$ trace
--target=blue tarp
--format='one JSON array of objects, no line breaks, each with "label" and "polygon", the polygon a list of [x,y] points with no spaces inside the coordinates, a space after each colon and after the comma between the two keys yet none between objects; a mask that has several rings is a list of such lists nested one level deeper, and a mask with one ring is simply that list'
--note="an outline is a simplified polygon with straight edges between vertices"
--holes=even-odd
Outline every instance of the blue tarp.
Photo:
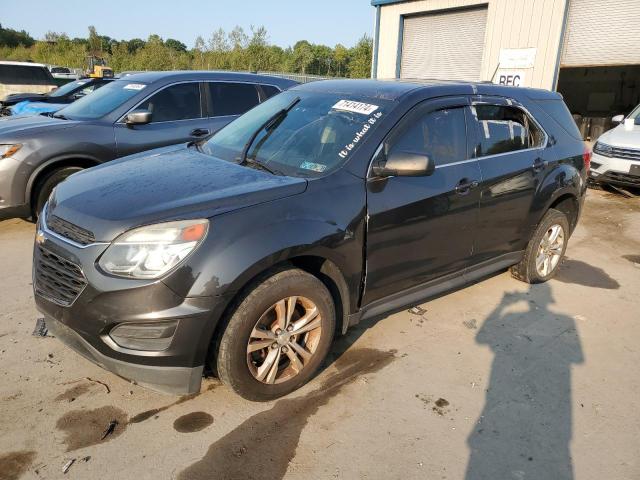
[{"label": "blue tarp", "polygon": [[12,115],[19,115],[23,116],[36,115],[42,113],[55,112],[68,105],[65,104],[50,103],[42,102],[38,102],[24,101],[18,103],[11,107]]}]

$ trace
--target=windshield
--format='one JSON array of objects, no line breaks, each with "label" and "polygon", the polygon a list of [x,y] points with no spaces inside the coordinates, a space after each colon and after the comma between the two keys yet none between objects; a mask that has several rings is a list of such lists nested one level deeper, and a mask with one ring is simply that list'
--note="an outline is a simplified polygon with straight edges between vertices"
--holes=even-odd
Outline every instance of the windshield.
[{"label": "windshield", "polygon": [[638,105],[629,115],[627,118],[632,119],[634,119],[636,124],[638,124],[640,121],[640,105]]},{"label": "windshield", "polygon": [[87,120],[100,118],[114,110],[145,88],[148,85],[138,82],[134,83],[122,80],[124,81],[115,81],[110,83],[64,108],[58,111],[58,115],[71,119],[82,119]]},{"label": "windshield", "polygon": [[49,97],[62,97],[70,93],[77,88],[81,87],[83,85],[88,84],[91,80],[86,79],[82,80],[78,80],[65,84],[47,95]]},{"label": "windshield", "polygon": [[[263,164],[278,172],[293,176],[306,177],[322,176],[334,170],[344,163],[371,132],[381,117],[387,113],[392,102],[378,99],[356,98],[346,95],[289,91],[278,95],[251,110],[221,130],[200,148],[204,153],[232,162],[240,162],[244,150],[254,134],[261,128],[247,152],[247,160]],[[280,111],[288,107],[292,108],[262,129],[266,122]]]}]

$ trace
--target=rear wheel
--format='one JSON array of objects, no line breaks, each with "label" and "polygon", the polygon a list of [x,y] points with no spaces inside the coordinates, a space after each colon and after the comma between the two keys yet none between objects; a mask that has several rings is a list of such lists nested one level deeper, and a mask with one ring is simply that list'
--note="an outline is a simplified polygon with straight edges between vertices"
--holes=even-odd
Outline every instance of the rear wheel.
[{"label": "rear wheel", "polygon": [[54,188],[57,185],[71,175],[84,169],[82,167],[72,166],[67,167],[59,168],[49,173],[39,180],[34,191],[34,195],[33,199],[32,208],[33,219],[36,220]]},{"label": "rear wheel", "polygon": [[512,275],[519,280],[529,283],[542,283],[552,278],[556,273],[565,254],[569,237],[569,223],[565,214],[555,209],[550,209],[542,219],[530,241],[521,262],[511,268]]},{"label": "rear wheel", "polygon": [[315,277],[299,269],[291,269],[279,272],[254,286],[235,309],[220,340],[216,367],[221,380],[246,399],[257,401],[266,401],[288,394],[306,383],[316,372],[329,351],[335,328],[335,309],[331,295],[323,283]]}]

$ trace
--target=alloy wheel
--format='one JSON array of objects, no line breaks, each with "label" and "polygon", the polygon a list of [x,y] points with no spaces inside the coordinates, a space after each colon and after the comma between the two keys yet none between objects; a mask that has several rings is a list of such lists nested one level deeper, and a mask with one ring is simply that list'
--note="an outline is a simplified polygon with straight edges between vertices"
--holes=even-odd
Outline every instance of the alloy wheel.
[{"label": "alloy wheel", "polygon": [[309,362],[317,350],[322,333],[322,320],[318,307],[308,298],[300,296],[290,296],[275,303],[263,313],[252,330],[247,346],[247,363],[250,371],[256,380],[268,384],[276,384],[289,380],[299,374]]},{"label": "alloy wheel", "polygon": [[546,277],[552,273],[557,266],[562,256],[565,239],[565,235],[563,227],[558,224],[553,224],[547,231],[540,242],[536,259],[536,270],[541,277]]}]

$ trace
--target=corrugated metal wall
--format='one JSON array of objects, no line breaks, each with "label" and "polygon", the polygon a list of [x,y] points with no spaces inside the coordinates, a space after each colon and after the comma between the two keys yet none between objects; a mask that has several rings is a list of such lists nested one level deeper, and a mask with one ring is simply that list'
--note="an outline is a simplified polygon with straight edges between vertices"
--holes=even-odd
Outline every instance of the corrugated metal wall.
[{"label": "corrugated metal wall", "polygon": [[[421,78],[467,80],[480,81],[485,30],[487,21],[487,7],[481,7],[472,9],[458,10],[448,13],[435,13],[406,18],[404,22],[401,67],[401,78]],[[454,31],[456,38],[451,38]]]},{"label": "corrugated metal wall", "polygon": [[[490,80],[498,65],[501,48],[537,48],[534,68],[527,77],[526,86],[553,89],[559,51],[560,51],[566,0],[415,0],[381,7],[377,74],[378,78],[392,78],[396,76],[399,65],[398,59],[401,19],[405,16],[425,12],[481,5],[488,5],[486,30],[483,46],[483,59],[481,69],[481,80]],[[452,31],[452,41],[456,41],[456,31]]]},{"label": "corrugated metal wall", "polygon": [[562,57],[562,66],[586,66],[640,64],[640,0],[570,0],[568,20]]}]

